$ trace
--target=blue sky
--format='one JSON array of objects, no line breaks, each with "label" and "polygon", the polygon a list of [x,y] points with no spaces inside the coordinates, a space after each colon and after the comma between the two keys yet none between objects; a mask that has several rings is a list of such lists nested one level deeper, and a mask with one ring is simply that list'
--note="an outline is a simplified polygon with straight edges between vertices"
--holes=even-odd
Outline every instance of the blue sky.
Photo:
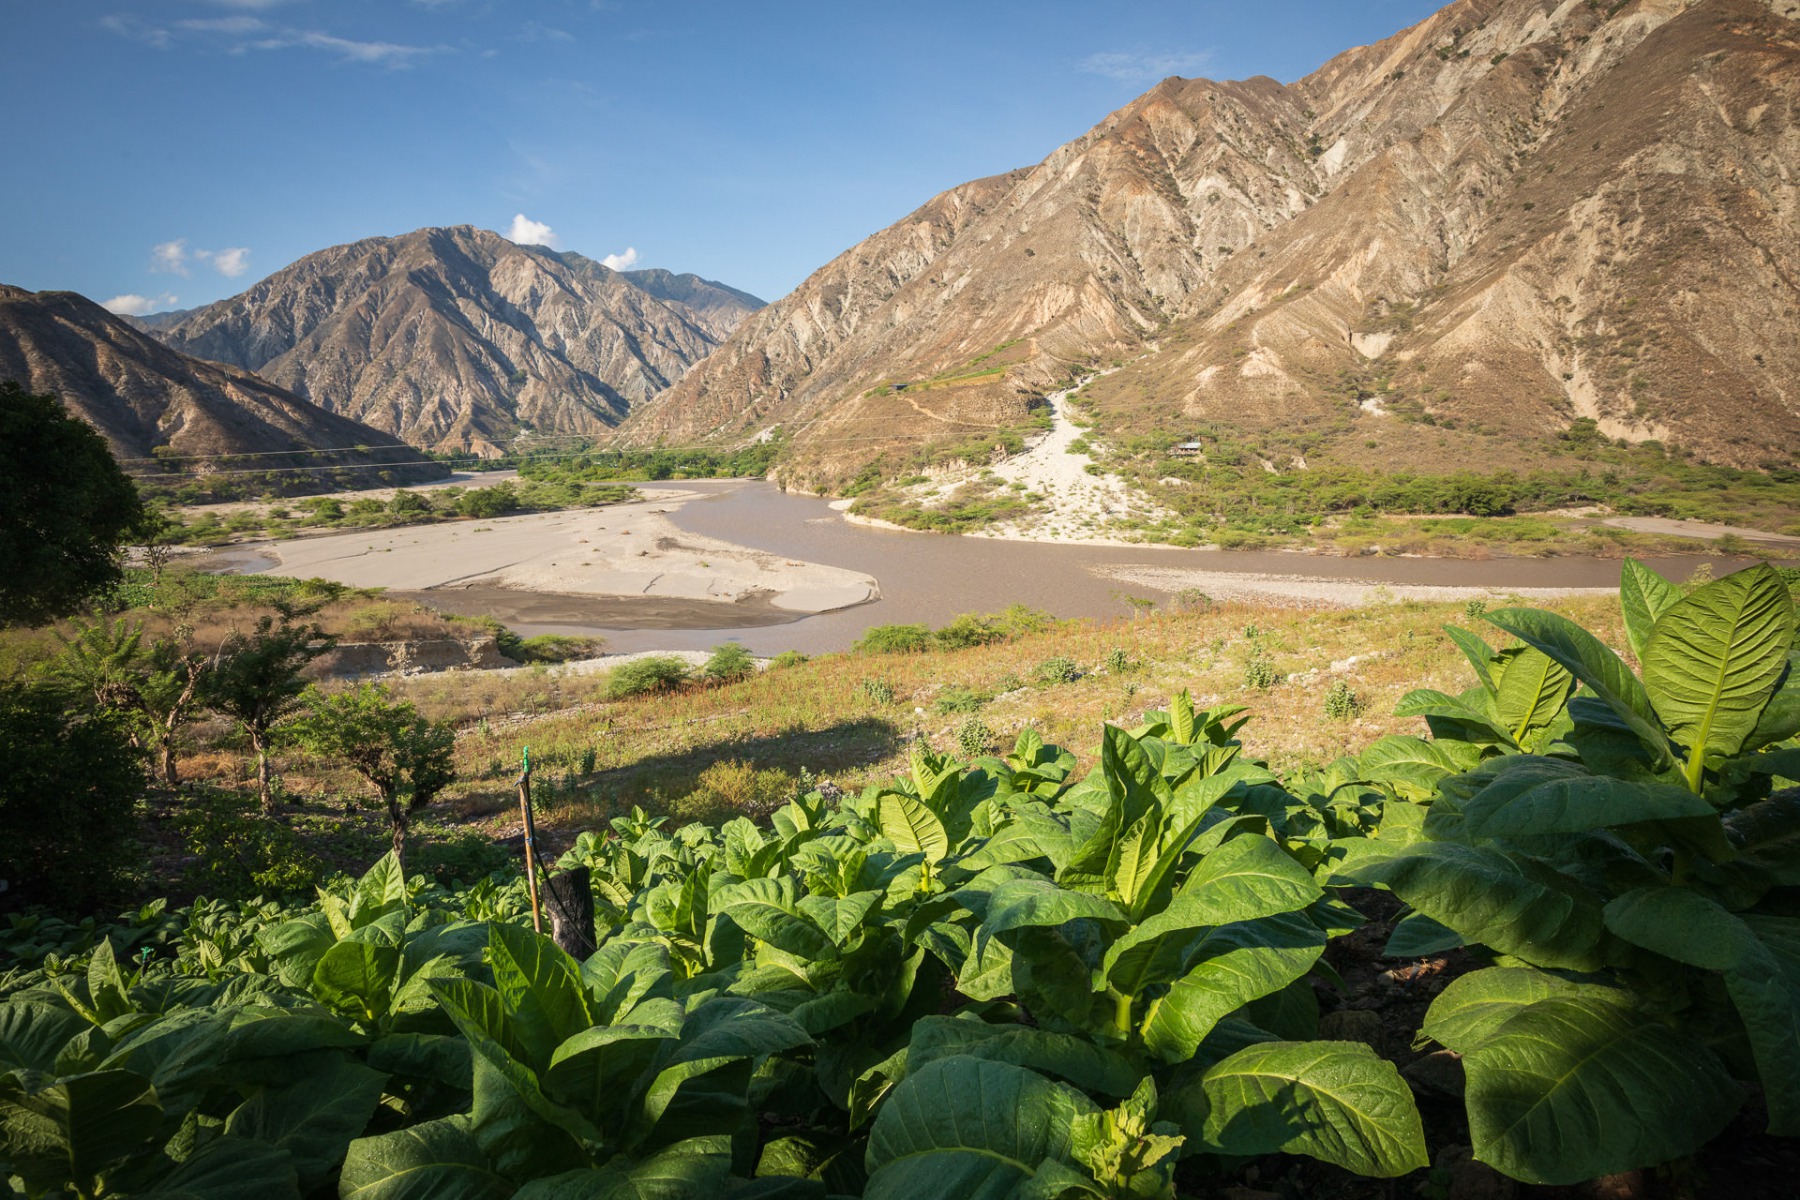
[{"label": "blue sky", "polygon": [[0,0],[0,36],[9,101],[0,141],[9,181],[0,191],[0,281],[34,289],[71,289],[126,309],[188,307],[232,294],[310,251],[360,238],[458,222],[511,232],[610,261],[696,272],[774,300],[847,247],[955,183],[1036,162],[1169,74],[1296,79],[1344,48],[1382,38],[1430,14],[1437,0],[1038,0],[906,0],[902,3],[674,0]]}]

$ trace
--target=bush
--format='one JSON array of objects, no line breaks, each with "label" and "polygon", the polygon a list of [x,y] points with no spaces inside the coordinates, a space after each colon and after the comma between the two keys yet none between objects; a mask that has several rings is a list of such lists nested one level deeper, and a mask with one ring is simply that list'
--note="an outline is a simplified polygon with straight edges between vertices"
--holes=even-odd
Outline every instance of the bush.
[{"label": "bush", "polygon": [[188,885],[214,899],[241,900],[260,895],[278,896],[304,892],[320,881],[326,865],[304,847],[294,831],[280,821],[261,817],[258,797],[221,789],[206,789],[193,794],[174,822],[193,861],[185,873]]},{"label": "bush", "polygon": [[1347,682],[1341,679],[1334,682],[1328,692],[1324,704],[1324,714],[1327,719],[1338,721],[1354,719],[1364,711],[1365,705],[1363,701]]},{"label": "bush", "polygon": [[690,670],[686,661],[675,656],[659,655],[637,659],[620,665],[612,671],[603,694],[606,699],[615,700],[677,689],[690,680]]},{"label": "bush", "polygon": [[516,661],[527,663],[561,663],[595,658],[603,653],[606,643],[603,637],[545,634],[522,639],[512,634],[510,641],[500,646],[502,653]]},{"label": "bush", "polygon": [[515,489],[508,483],[502,483],[486,488],[474,489],[459,496],[457,502],[457,510],[465,516],[487,519],[500,517],[518,509],[519,501]]},{"label": "bush", "polygon": [[1042,661],[1038,665],[1035,672],[1037,679],[1046,686],[1077,680],[1081,675],[1076,663],[1067,657],[1057,656]]},{"label": "bush", "polygon": [[786,669],[800,665],[808,661],[808,656],[795,650],[788,650],[775,655],[768,663],[769,669]]},{"label": "bush", "polygon": [[102,712],[80,716],[66,713],[59,697],[48,687],[0,683],[0,877],[8,882],[0,907],[45,903],[63,910],[87,908],[117,899],[137,858],[132,819],[134,806],[145,785],[143,765],[121,720]]},{"label": "bush", "polygon": [[870,678],[862,680],[858,689],[863,695],[875,703],[885,705],[893,703],[895,698],[893,686],[884,680]]},{"label": "bush", "polygon": [[970,716],[958,729],[958,744],[961,754],[967,759],[975,759],[988,753],[994,740],[994,732],[977,716]]},{"label": "bush", "polygon": [[779,769],[757,769],[754,764],[736,760],[728,760],[706,767],[696,779],[694,789],[670,806],[670,815],[678,825],[697,822],[717,825],[738,816],[762,816],[774,811],[793,797],[797,782],[795,777]]},{"label": "bush", "polygon": [[933,635],[933,640],[938,648],[948,650],[969,648],[991,644],[1003,640],[1006,636],[992,624],[992,619],[979,614],[967,613],[959,615]]},{"label": "bush", "polygon": [[734,682],[750,677],[756,670],[755,659],[742,644],[727,642],[714,647],[710,656],[701,669],[701,676],[709,682],[722,683]]},{"label": "bush", "polygon": [[1133,663],[1126,651],[1122,648],[1115,648],[1108,653],[1105,664],[1109,673],[1122,674],[1132,669]]},{"label": "bush", "polygon": [[993,698],[990,694],[965,687],[954,687],[945,690],[935,702],[935,710],[940,714],[957,713],[974,713]]},{"label": "bush", "polygon": [[1244,678],[1244,686],[1259,690],[1265,690],[1274,686],[1280,678],[1262,648],[1258,646],[1253,651],[1246,663]]},{"label": "bush", "polygon": [[930,648],[933,638],[930,628],[923,624],[894,624],[870,627],[852,646],[854,652],[871,654],[923,652]]}]

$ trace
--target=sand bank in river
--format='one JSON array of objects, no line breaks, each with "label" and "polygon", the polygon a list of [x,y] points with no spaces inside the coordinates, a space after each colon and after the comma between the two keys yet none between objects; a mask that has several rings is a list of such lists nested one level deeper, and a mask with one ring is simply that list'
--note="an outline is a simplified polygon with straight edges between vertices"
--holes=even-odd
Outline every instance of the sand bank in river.
[{"label": "sand bank in river", "polygon": [[647,500],[601,508],[343,533],[264,544],[251,548],[279,573],[406,592],[503,589],[583,600],[594,597],[656,598],[670,610],[674,627],[688,627],[703,614],[738,612],[732,624],[765,624],[863,603],[880,595],[876,579],[866,574],[753,550],[678,530],[666,514],[698,493],[659,491]]},{"label": "sand bank in river", "polygon": [[1124,583],[1173,594],[1193,589],[1216,601],[1258,602],[1328,607],[1354,607],[1387,600],[1412,600],[1446,602],[1475,599],[1494,601],[1520,600],[1539,601],[1574,595],[1612,595],[1616,587],[1508,587],[1411,584],[1151,566],[1122,565],[1089,568],[1097,573]]}]

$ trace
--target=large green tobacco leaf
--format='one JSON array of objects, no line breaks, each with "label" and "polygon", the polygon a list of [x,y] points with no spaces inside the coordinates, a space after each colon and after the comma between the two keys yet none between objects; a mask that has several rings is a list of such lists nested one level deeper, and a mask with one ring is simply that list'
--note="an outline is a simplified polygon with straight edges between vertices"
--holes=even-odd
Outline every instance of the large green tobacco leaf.
[{"label": "large green tobacco leaf", "polygon": [[1309,873],[1269,837],[1249,833],[1231,839],[1203,859],[1180,886],[1171,908],[1178,906],[1193,915],[1196,924],[1222,925],[1304,908],[1320,898],[1322,891]]},{"label": "large green tobacco leaf", "polygon": [[59,1003],[13,999],[0,1004],[0,1072],[18,1070],[52,1071],[59,1054],[72,1038],[90,1027],[84,1019]]},{"label": "large green tobacco leaf", "polygon": [[1608,929],[1625,940],[1682,963],[1716,971],[1726,970],[1740,962],[1755,939],[1744,922],[1715,902],[1690,889],[1674,887],[1645,887],[1623,894],[1608,903],[1603,913]]},{"label": "large green tobacco leaf", "polygon": [[1195,965],[1172,984],[1167,994],[1153,1002],[1142,1032],[1146,1051],[1168,1063],[1189,1060],[1219,1021],[1249,1002],[1274,993],[1306,975],[1317,961],[1326,941],[1322,932],[1302,915],[1285,914],[1213,929],[1190,951]]},{"label": "large green tobacco leaf", "polygon": [[1197,1085],[1205,1096],[1205,1121],[1198,1138],[1223,1154],[1248,1157],[1278,1152],[1305,1154],[1367,1176],[1394,1177],[1428,1166],[1421,1121],[1410,1091],[1392,1064],[1380,1058],[1366,1044],[1346,1042],[1278,1042],[1249,1046],[1211,1067]]},{"label": "large green tobacco leaf", "polygon": [[988,1200],[1006,1196],[1035,1175],[1041,1163],[1068,1159],[1073,1118],[1099,1110],[1073,1089],[1011,1064],[954,1057],[938,1060],[909,1075],[887,1098],[870,1134],[867,1161],[870,1177],[864,1200]]},{"label": "large green tobacco leaf", "polygon": [[1663,1162],[1695,1152],[1725,1126],[1742,1099],[1722,1065],[1703,1044],[1662,1024],[1611,1004],[1553,996],[1518,1011],[1464,1058],[1467,1105],[1475,1156],[1516,1179],[1539,1184],[1570,1184]]},{"label": "large green tobacco leaf", "polygon": [[51,1189],[71,1182],[84,1194],[93,1194],[97,1175],[145,1148],[162,1123],[163,1110],[149,1081],[139,1074],[121,1070],[105,1070],[54,1080],[34,1072],[17,1072],[0,1078],[0,1156],[32,1189]]},{"label": "large green tobacco leaf", "polygon": [[987,912],[979,931],[978,946],[994,937],[1027,927],[1056,927],[1078,919],[1093,919],[1109,926],[1122,927],[1130,923],[1117,904],[1104,898],[1066,889],[1040,877],[1010,880],[994,890],[987,902]]},{"label": "large green tobacco leaf", "polygon": [[635,1162],[620,1160],[603,1168],[575,1171],[532,1181],[515,1193],[514,1200],[709,1200],[726,1195],[731,1166],[731,1138],[719,1135],[686,1139]]},{"label": "large green tobacco leaf", "polygon": [[1523,744],[1530,732],[1550,724],[1562,710],[1574,686],[1574,678],[1567,670],[1543,653],[1529,647],[1508,651],[1494,703],[1497,715],[1514,743]]},{"label": "large green tobacco leaf", "polygon": [[489,956],[496,986],[508,1013],[510,1028],[536,1065],[545,1063],[558,1044],[594,1023],[578,963],[550,939],[511,923],[495,922],[489,928]]},{"label": "large green tobacco leaf", "polygon": [[342,1161],[348,1144],[363,1132],[381,1096],[386,1076],[353,1062],[339,1061],[328,1069],[316,1071],[287,1086],[266,1088],[234,1111],[226,1122],[226,1134],[259,1140],[288,1153],[302,1189],[309,1192],[324,1183]]},{"label": "large green tobacco leaf", "polygon": [[1478,748],[1453,742],[1428,741],[1407,735],[1391,735],[1375,741],[1361,753],[1358,759],[1364,778],[1390,786],[1405,800],[1427,800],[1436,793],[1438,784],[1445,778],[1463,772],[1474,766],[1479,756]]},{"label": "large green tobacco leaf", "polygon": [[1786,668],[1794,637],[1794,605],[1781,578],[1764,563],[1697,589],[1662,613],[1643,651],[1643,678],[1657,713],[1678,741],[1689,747],[1692,762],[1708,753],[1726,756],[1738,753]]},{"label": "large green tobacco leaf", "polygon": [[1576,982],[1534,968],[1512,967],[1492,967],[1467,974],[1452,982],[1429,1007],[1421,1033],[1460,1055],[1472,1052],[1510,1018],[1531,1005],[1554,996],[1628,1007],[1630,996],[1620,990],[1597,984]]},{"label": "large green tobacco leaf", "polygon": [[513,1186],[493,1172],[463,1117],[454,1117],[415,1125],[383,1136],[358,1139],[349,1146],[340,1179],[339,1200],[505,1200],[513,1194]]},{"label": "large green tobacco leaf", "polygon": [[1084,1090],[1120,1098],[1132,1094],[1143,1077],[1140,1069],[1118,1053],[1095,1044],[1090,1038],[1018,1025],[995,1025],[971,1018],[928,1016],[914,1025],[908,1049],[908,1069],[916,1070],[931,1062],[960,1055],[1021,1066],[1063,1080]]},{"label": "large green tobacco leaf", "polygon": [[1457,626],[1444,626],[1444,631],[1463,654],[1474,671],[1481,686],[1491,695],[1497,694],[1498,687],[1492,671],[1493,649],[1479,635]]},{"label": "large green tobacco leaf", "polygon": [[[1517,749],[1517,743],[1512,732],[1500,723],[1497,713],[1492,711],[1493,697],[1480,693],[1474,693],[1485,702],[1485,707],[1479,707],[1467,700],[1433,689],[1415,689],[1404,696],[1393,711],[1397,717],[1420,717],[1455,723],[1450,727],[1471,742],[1492,742]],[[1445,731],[1433,727],[1440,735]]]},{"label": "large green tobacco leaf", "polygon": [[296,1200],[304,1194],[289,1154],[284,1150],[260,1141],[225,1135],[201,1147],[148,1191],[133,1193],[135,1200]]},{"label": "large green tobacco leaf", "polygon": [[332,945],[319,959],[312,978],[313,993],[324,1003],[355,1018],[374,1021],[388,1013],[392,997],[392,989],[403,955],[399,947],[346,940]]},{"label": "large green tobacco leaf", "polygon": [[1540,966],[1592,971],[1602,965],[1604,926],[1599,900],[1536,861],[1486,848],[1446,843],[1420,843],[1395,856],[1355,859],[1341,872],[1344,878],[1363,885],[1385,884],[1408,905],[1462,935],[1467,943],[1478,943]]},{"label": "large green tobacco leaf", "polygon": [[1624,562],[1621,574],[1620,599],[1627,639],[1633,653],[1642,662],[1655,625],[1663,614],[1682,600],[1684,594],[1680,588],[1629,556]]},{"label": "large green tobacco leaf", "polygon": [[1612,709],[1660,761],[1670,756],[1667,738],[1657,724],[1657,715],[1644,686],[1616,654],[1583,628],[1558,614],[1528,609],[1503,609],[1487,614],[1488,620],[1556,661]]},{"label": "large green tobacco leaf", "polygon": [[1462,805],[1465,836],[1488,839],[1586,833],[1596,829],[1652,821],[1716,817],[1716,810],[1702,797],[1684,788],[1589,775],[1574,765],[1555,759],[1509,759],[1508,768]]},{"label": "large green tobacco leaf", "polygon": [[949,837],[943,821],[920,798],[898,791],[886,791],[880,796],[878,816],[882,832],[901,853],[922,853],[929,862],[939,862],[948,855],[950,846]]}]

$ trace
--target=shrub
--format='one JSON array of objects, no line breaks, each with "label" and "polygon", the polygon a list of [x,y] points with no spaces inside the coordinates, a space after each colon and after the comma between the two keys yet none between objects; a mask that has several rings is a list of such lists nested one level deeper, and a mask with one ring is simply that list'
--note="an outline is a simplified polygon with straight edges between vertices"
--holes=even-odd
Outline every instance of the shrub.
[{"label": "shrub", "polygon": [[891,684],[884,680],[871,678],[862,680],[859,686],[859,691],[866,697],[875,703],[885,705],[893,703],[895,698],[895,693]]},{"label": "shrub", "polygon": [[1130,670],[1134,664],[1124,649],[1116,647],[1109,652],[1105,661],[1106,668],[1110,673],[1121,674]]},{"label": "shrub", "polygon": [[966,613],[957,616],[947,625],[941,628],[932,636],[937,648],[949,650],[983,646],[1004,640],[1005,634],[994,626],[991,619],[980,614]]},{"label": "shrub", "polygon": [[84,908],[115,899],[136,858],[131,817],[144,785],[143,767],[122,720],[104,712],[77,717],[66,713],[58,695],[49,687],[0,683],[0,877],[8,882],[4,906],[42,903],[64,908]]},{"label": "shrub", "polygon": [[509,483],[501,483],[490,487],[470,490],[457,498],[457,511],[466,516],[487,519],[496,518],[517,510],[519,503],[516,491]]},{"label": "shrub", "polygon": [[528,663],[561,663],[598,657],[604,650],[606,642],[603,637],[544,634],[522,639],[513,634],[509,643],[501,646],[501,653],[518,661]]},{"label": "shrub", "polygon": [[1080,677],[1080,672],[1076,663],[1067,657],[1055,656],[1042,661],[1038,665],[1035,672],[1037,678],[1042,684],[1049,685],[1074,681]]},{"label": "shrub", "polygon": [[922,652],[930,648],[932,641],[931,631],[925,624],[895,624],[870,627],[852,646],[854,652],[875,654],[890,653],[913,653]]},{"label": "shrub", "polygon": [[742,644],[727,642],[714,647],[710,656],[701,669],[701,676],[709,682],[726,683],[748,678],[756,672],[755,659]]},{"label": "shrub", "polygon": [[257,798],[222,789],[208,788],[193,794],[174,821],[193,860],[186,874],[189,885],[215,899],[241,900],[260,895],[278,896],[304,892],[320,881],[326,867],[285,823],[261,817]]},{"label": "shrub", "polygon": [[1246,663],[1244,678],[1244,686],[1259,690],[1265,690],[1274,686],[1280,678],[1262,648],[1258,646],[1253,651]]},{"label": "shrub", "polygon": [[994,740],[994,732],[977,716],[971,716],[962,723],[957,734],[959,750],[966,759],[973,759],[987,754]]},{"label": "shrub", "polygon": [[1337,721],[1351,720],[1361,715],[1365,708],[1365,703],[1345,680],[1335,680],[1326,695],[1324,703],[1324,714],[1327,719]]},{"label": "shrub", "polygon": [[935,710],[940,713],[972,713],[977,711],[992,699],[991,695],[966,687],[951,687],[940,695],[935,703]]},{"label": "shrub", "polygon": [[1485,600],[1478,598],[1472,598],[1465,603],[1464,610],[1465,618],[1473,622],[1482,619],[1487,609],[1487,604]]},{"label": "shrub", "polygon": [[686,660],[670,655],[654,655],[630,661],[614,668],[608,679],[604,694],[605,699],[615,700],[677,689],[690,679],[690,670]]},{"label": "shrub", "polygon": [[772,657],[767,664],[770,669],[786,669],[800,665],[808,661],[808,656],[796,650],[786,650]]},{"label": "shrub", "polygon": [[676,824],[701,823],[717,825],[738,816],[761,816],[773,811],[792,798],[796,789],[796,778],[784,771],[772,768],[758,769],[754,764],[733,759],[716,763],[704,769],[696,778],[694,789],[670,805],[670,813]]}]

